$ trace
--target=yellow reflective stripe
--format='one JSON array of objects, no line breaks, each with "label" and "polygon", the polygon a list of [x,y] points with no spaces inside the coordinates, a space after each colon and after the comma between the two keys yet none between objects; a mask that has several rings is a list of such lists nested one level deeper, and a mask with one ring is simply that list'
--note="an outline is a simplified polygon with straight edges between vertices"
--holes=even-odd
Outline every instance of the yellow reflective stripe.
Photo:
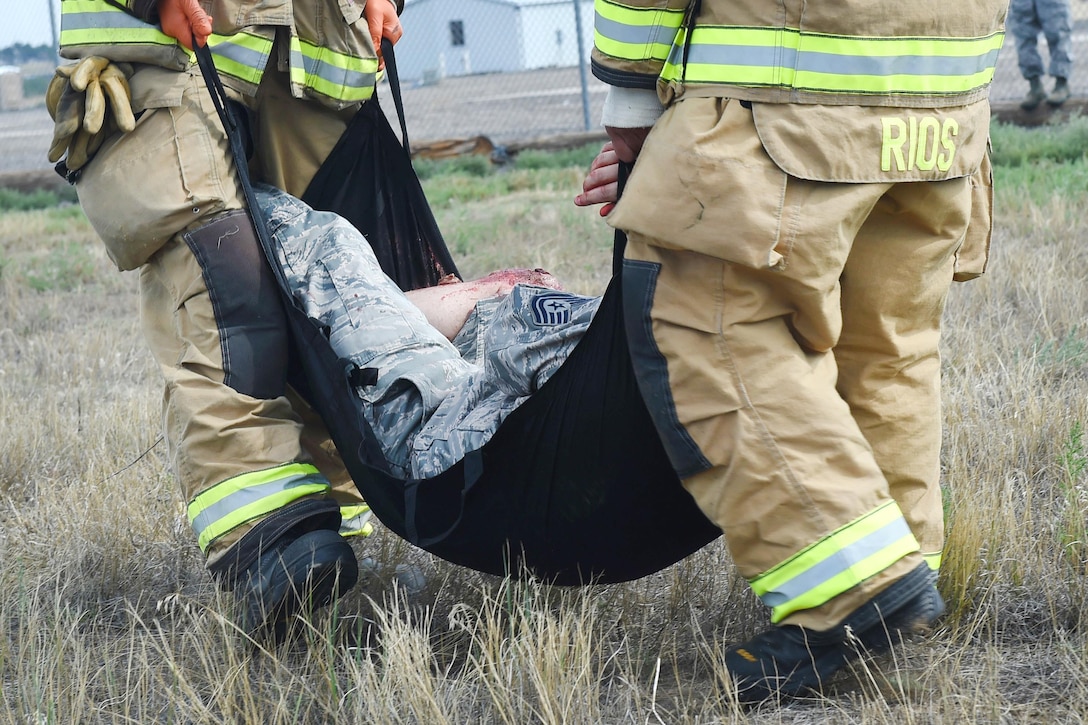
[{"label": "yellow reflective stripe", "polygon": [[291,40],[291,81],[331,98],[347,102],[366,101],[373,93],[377,77],[378,62],[376,58],[357,57],[327,49],[294,36]]},{"label": "yellow reflective stripe", "polygon": [[923,554],[923,558],[928,566],[933,571],[939,571],[943,556],[943,552],[937,552],[935,553],[927,553]]},{"label": "yellow reflective stripe", "polygon": [[[119,13],[126,16],[135,18],[121,8],[109,3],[104,0],[61,0],[61,16],[88,13]],[[124,5],[129,8],[130,3],[125,2]]]},{"label": "yellow reflective stripe", "polygon": [[163,33],[155,26],[148,24],[118,8],[98,0],[64,0],[61,4],[62,27],[60,37],[60,45],[67,46],[113,44],[117,45],[130,44],[175,45],[176,41]]},{"label": "yellow reflective stripe", "polygon": [[218,71],[254,85],[259,83],[273,44],[273,39],[245,32],[227,36],[212,34],[209,38],[208,44],[212,51],[214,64]]},{"label": "yellow reflective stripe", "polygon": [[611,57],[628,61],[640,62],[645,61],[663,61],[668,57],[673,45],[672,42],[655,42],[631,44],[618,42],[602,35],[599,31],[594,30],[594,45],[601,52]]},{"label": "yellow reflective stripe", "polygon": [[817,607],[883,570],[908,554],[918,551],[918,544],[894,500],[844,526],[749,582],[753,590],[772,611],[771,621],[776,623],[796,611]]},{"label": "yellow reflective stripe", "polygon": [[594,44],[599,51],[615,58],[636,62],[650,60],[663,61],[668,55],[674,42],[677,30],[682,24],[684,13],[682,9],[628,7],[604,0],[595,0]]},{"label": "yellow reflective stripe", "polygon": [[681,28],[678,33],[674,45],[664,63],[660,72],[659,77],[665,80],[678,80],[684,77],[683,50],[687,42],[688,28]]},{"label": "yellow reflective stripe", "polygon": [[340,509],[342,520],[339,532],[343,537],[358,536],[370,536],[375,529],[369,520],[372,515],[370,507],[364,503],[359,505],[342,505]]},{"label": "yellow reflective stripe", "polygon": [[817,92],[860,94],[911,94],[948,95],[964,93],[983,87],[991,81],[1003,38],[1002,32],[975,38],[884,38],[835,36],[807,33],[795,29],[700,26],[693,31],[686,70],[679,64],[684,41],[681,33],[661,74],[663,79],[700,83],[725,83],[744,86],[785,88]]},{"label": "yellow reflective stripe", "polygon": [[188,505],[188,517],[202,550],[206,551],[207,547],[218,538],[250,520],[269,514],[300,498],[329,491],[331,487],[327,479],[312,464],[290,463],[264,470],[239,475],[221,482],[195,496]]}]

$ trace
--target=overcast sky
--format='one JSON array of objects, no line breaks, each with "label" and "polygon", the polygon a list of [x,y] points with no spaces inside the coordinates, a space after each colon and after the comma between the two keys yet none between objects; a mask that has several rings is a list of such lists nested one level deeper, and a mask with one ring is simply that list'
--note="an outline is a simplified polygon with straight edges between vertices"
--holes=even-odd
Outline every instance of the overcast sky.
[{"label": "overcast sky", "polygon": [[51,6],[56,14],[59,33],[59,0],[2,0],[5,8],[4,16],[0,23],[0,48],[4,48],[16,43],[24,43],[32,45],[53,44],[49,12]]}]

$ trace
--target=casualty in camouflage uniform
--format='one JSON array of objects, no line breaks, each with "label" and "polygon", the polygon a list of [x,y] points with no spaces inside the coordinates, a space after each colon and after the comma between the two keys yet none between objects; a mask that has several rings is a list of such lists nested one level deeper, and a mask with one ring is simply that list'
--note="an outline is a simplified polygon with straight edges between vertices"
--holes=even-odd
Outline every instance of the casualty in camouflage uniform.
[{"label": "casualty in camouflage uniform", "polygon": [[360,369],[376,369],[376,381],[356,389],[386,461],[374,463],[405,479],[436,476],[488,441],[504,419],[552,376],[569,356],[590,323],[601,299],[533,285],[516,284],[509,295],[480,300],[452,343],[427,321],[426,317],[382,271],[370,246],[356,229],[334,213],[316,211],[286,193],[264,186],[257,188],[257,199],[269,223],[272,241],[292,296],[327,330],[330,344],[340,358]]}]

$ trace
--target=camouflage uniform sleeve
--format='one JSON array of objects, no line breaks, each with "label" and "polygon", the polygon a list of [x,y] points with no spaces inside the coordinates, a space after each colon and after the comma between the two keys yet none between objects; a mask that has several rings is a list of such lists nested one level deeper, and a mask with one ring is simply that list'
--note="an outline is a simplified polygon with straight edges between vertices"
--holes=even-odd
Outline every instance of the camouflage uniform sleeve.
[{"label": "camouflage uniform sleeve", "polygon": [[547,288],[518,284],[510,294],[484,309],[479,328],[474,334],[484,365],[464,377],[460,385],[446,397],[424,424],[413,442],[412,469],[414,477],[425,478],[437,475],[489,441],[503,421],[546,382],[564,363],[583,336],[599,304],[599,298],[580,296]]},{"label": "camouflage uniform sleeve", "polygon": [[535,393],[567,359],[584,334],[600,302],[600,297],[588,297],[551,289],[518,284],[504,301],[486,333],[484,369],[498,388],[513,396],[526,396]]},{"label": "camouflage uniform sleeve", "polygon": [[349,369],[370,371],[355,388],[361,410],[386,460],[367,462],[401,476],[409,475],[413,438],[445,399],[462,391],[476,367],[462,359],[456,348],[434,327],[382,270],[363,234],[337,215],[314,210],[292,196],[270,187],[257,187],[258,202],[268,220],[277,263],[282,267],[290,295],[300,302],[307,315],[326,330],[328,342],[346,368],[329,374],[342,374]]}]

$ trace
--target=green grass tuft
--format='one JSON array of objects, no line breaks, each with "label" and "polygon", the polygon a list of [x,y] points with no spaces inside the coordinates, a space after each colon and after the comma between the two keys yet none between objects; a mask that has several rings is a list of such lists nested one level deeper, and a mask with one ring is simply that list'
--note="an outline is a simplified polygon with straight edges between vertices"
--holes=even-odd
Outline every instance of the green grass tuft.
[{"label": "green grass tuft", "polygon": [[558,169],[572,167],[586,170],[601,148],[602,144],[597,141],[578,148],[558,151],[548,151],[528,149],[520,152],[516,155],[514,164],[516,169],[527,170]]},{"label": "green grass tuft", "polygon": [[1088,117],[1075,116],[1066,123],[1030,128],[995,122],[991,127],[991,137],[993,149],[993,161],[995,166],[1018,167],[1046,160],[1056,162],[1083,161],[1088,153]]},{"label": "green grass tuft", "polygon": [[23,211],[52,208],[65,203],[76,203],[77,199],[74,187],[66,187],[59,191],[41,189],[31,192],[24,192],[13,189],[0,188],[0,213],[12,211]]}]

